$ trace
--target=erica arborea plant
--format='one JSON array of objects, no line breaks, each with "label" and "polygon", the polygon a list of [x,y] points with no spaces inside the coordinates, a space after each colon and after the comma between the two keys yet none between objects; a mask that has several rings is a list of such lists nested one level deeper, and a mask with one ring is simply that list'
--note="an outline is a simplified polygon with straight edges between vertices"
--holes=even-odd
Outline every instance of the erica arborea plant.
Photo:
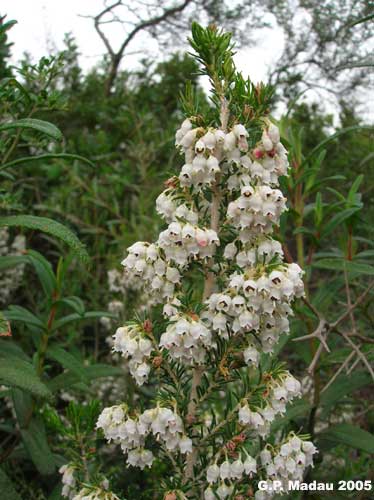
[{"label": "erica arborea plant", "polygon": [[[177,175],[166,181],[166,188],[157,199],[156,208],[167,224],[154,243],[138,242],[132,245],[122,263],[129,279],[140,281],[156,305],[146,315],[122,326],[115,331],[113,350],[126,358],[130,372],[138,385],[149,383],[156,389],[154,399],[137,409],[122,403],[103,410],[97,424],[109,442],[117,443],[127,458],[127,467],[152,468],[156,460],[167,464],[168,475],[159,479],[159,498],[173,499],[192,498],[218,499],[270,498],[275,494],[270,487],[277,480],[287,492],[288,479],[302,479],[316,452],[314,445],[305,436],[272,432],[273,421],[286,412],[288,403],[300,396],[300,384],[277,359],[274,351],[281,335],[288,333],[292,302],[303,295],[302,271],[298,265],[284,263],[281,243],[273,235],[286,208],[286,200],[279,188],[279,178],[288,174],[287,152],[281,142],[278,127],[269,119],[270,88],[262,84],[255,86],[234,69],[231,35],[210,27],[205,29],[194,23],[190,42],[201,65],[201,73],[208,76],[212,87],[210,109],[201,110],[189,86],[183,99],[186,117],[176,135],[176,144],[184,163]],[[163,320],[159,319],[161,307]]]}]

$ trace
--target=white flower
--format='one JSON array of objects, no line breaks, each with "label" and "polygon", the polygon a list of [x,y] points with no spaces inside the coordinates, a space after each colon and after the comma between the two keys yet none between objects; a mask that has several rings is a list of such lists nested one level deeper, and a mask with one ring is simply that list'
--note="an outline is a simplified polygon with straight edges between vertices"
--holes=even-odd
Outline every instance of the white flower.
[{"label": "white flower", "polygon": [[223,482],[222,482],[216,491],[217,494],[220,499],[225,499],[230,496],[233,490],[233,488],[231,485],[230,487],[228,486]]},{"label": "white flower", "polygon": [[242,477],[244,470],[244,465],[240,458],[231,463],[230,470],[230,477],[235,479],[239,479]]},{"label": "white flower", "polygon": [[209,484],[216,482],[220,476],[220,467],[216,464],[212,464],[214,465],[209,466],[207,470],[207,480]]},{"label": "white flower", "polygon": [[231,469],[230,462],[227,460],[220,465],[220,477],[222,480],[227,479],[231,477]]},{"label": "white flower", "polygon": [[179,442],[179,444],[180,450],[182,454],[191,453],[192,451],[192,440],[186,436],[183,436]]},{"label": "white flower", "polygon": [[253,457],[249,456],[248,455],[246,459],[244,462],[243,467],[244,465],[244,470],[247,475],[251,475],[256,473],[257,469],[257,465],[256,461]]},{"label": "white flower", "polygon": [[204,500],[216,500],[216,498],[213,491],[209,486],[204,492]]}]

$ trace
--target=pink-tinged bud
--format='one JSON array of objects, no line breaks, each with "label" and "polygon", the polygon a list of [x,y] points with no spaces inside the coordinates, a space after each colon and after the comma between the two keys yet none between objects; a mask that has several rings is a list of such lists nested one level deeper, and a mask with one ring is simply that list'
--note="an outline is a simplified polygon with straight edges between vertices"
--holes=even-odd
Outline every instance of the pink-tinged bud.
[{"label": "pink-tinged bud", "polygon": [[265,152],[259,148],[255,148],[253,151],[253,154],[256,159],[260,159],[264,157]]},{"label": "pink-tinged bud", "polygon": [[197,230],[196,235],[196,239],[198,246],[202,247],[206,247],[209,243],[209,238],[205,231],[199,230]]},{"label": "pink-tinged bud", "polygon": [[168,493],[164,496],[164,500],[177,500],[177,497],[175,493],[174,492],[170,492]]}]

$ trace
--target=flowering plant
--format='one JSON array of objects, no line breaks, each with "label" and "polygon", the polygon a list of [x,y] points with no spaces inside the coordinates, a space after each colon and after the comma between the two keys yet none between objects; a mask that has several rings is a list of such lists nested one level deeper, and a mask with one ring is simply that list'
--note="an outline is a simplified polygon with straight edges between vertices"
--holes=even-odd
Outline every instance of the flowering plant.
[{"label": "flowering plant", "polygon": [[140,281],[155,303],[162,304],[163,321],[154,321],[151,313],[118,328],[114,336],[113,350],[127,358],[130,372],[139,386],[158,376],[158,391],[150,408],[140,410],[123,403],[104,409],[96,423],[108,441],[119,444],[126,455],[128,466],[151,467],[157,456],[167,463],[172,472],[160,485],[165,499],[198,498],[271,498],[274,493],[257,489],[259,480],[283,482],[286,490],[288,478],[300,479],[312,461],[316,448],[306,437],[292,433],[277,440],[272,436],[271,426],[277,416],[285,413],[287,403],[300,396],[300,384],[274,357],[279,336],[288,333],[292,300],[303,296],[302,271],[298,265],[284,263],[281,243],[275,238],[281,215],[286,209],[286,200],[279,188],[279,178],[288,172],[287,152],[281,142],[278,129],[269,118],[269,105],[273,91],[263,84],[255,86],[234,69],[231,35],[210,27],[205,29],[194,23],[190,42],[212,86],[212,108],[201,114],[191,87],[187,87],[183,102],[187,117],[176,134],[176,145],[185,161],[180,173],[167,181],[165,190],[157,199],[156,208],[167,224],[155,243],[137,242],[131,246],[122,264],[129,279]]}]

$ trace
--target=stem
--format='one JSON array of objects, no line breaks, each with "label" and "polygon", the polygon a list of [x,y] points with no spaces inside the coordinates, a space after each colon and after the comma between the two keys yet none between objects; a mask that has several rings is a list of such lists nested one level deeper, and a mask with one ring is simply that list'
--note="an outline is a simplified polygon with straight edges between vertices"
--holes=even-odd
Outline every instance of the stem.
[{"label": "stem", "polygon": [[[189,402],[187,410],[187,422],[193,425],[196,415],[198,396],[197,391],[200,384],[204,368],[200,366],[195,366],[192,372],[192,382]],[[221,175],[217,174],[215,182],[212,188],[211,217],[211,228],[218,234],[220,213],[219,211],[221,199],[221,192],[219,186]],[[185,472],[185,479],[194,479],[194,466],[197,460],[198,452],[197,446],[193,446],[192,451],[187,457]],[[229,117],[229,110],[227,100],[222,95],[221,100],[220,115],[221,129],[226,133]],[[203,303],[213,292],[215,281],[215,275],[211,270],[205,278],[203,295],[202,299]],[[218,151],[216,157],[221,162],[222,152]],[[213,264],[213,258],[210,262],[210,268]]]}]

